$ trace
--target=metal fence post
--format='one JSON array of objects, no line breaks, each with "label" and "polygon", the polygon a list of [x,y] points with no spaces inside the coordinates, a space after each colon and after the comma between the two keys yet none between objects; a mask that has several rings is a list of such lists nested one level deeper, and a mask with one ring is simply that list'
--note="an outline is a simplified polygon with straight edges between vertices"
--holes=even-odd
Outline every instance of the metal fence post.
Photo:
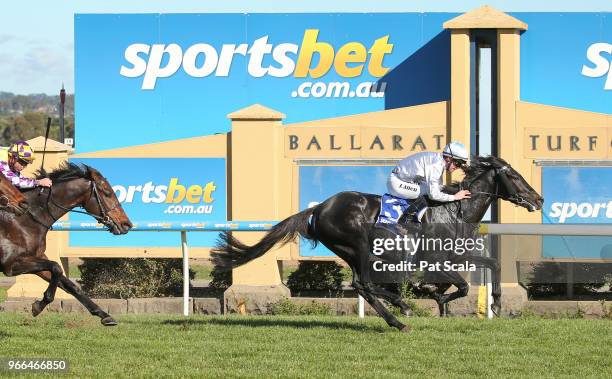
[{"label": "metal fence post", "polygon": [[189,262],[187,240],[186,235],[186,231],[182,229],[181,234],[182,251],[183,263],[183,312],[184,316],[189,316],[189,287],[190,283],[189,278]]},{"label": "metal fence post", "polygon": [[365,316],[365,302],[364,298],[360,295],[358,295],[358,310],[359,318],[362,318],[362,320]]}]

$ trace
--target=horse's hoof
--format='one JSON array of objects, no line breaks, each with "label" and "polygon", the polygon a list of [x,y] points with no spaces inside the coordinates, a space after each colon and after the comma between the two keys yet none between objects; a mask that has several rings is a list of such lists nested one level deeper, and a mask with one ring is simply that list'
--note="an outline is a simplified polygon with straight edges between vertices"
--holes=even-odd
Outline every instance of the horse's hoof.
[{"label": "horse's hoof", "polygon": [[44,307],[40,301],[35,301],[32,305],[32,313],[33,317],[35,317],[37,316],[43,311]]},{"label": "horse's hoof", "polygon": [[407,317],[411,317],[413,316],[413,312],[409,309],[407,309],[403,311],[402,314]]},{"label": "horse's hoof", "polygon": [[496,304],[492,304],[491,307],[491,309],[493,313],[496,317],[499,317],[501,312],[501,306],[500,306]]},{"label": "horse's hoof", "polygon": [[108,316],[101,319],[101,321],[102,325],[107,326],[116,326],[117,324],[117,322],[110,316]]},{"label": "horse's hoof", "polygon": [[408,333],[412,330],[411,329],[408,325],[404,325],[403,327],[399,329],[400,331],[400,332],[404,333]]}]

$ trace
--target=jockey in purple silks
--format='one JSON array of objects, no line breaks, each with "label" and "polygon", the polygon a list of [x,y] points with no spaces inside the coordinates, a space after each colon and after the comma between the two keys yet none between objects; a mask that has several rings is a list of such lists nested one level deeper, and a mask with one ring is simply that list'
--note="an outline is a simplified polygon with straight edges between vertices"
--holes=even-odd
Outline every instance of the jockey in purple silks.
[{"label": "jockey in purple silks", "polygon": [[11,181],[14,186],[24,189],[29,188],[33,188],[37,186],[48,187],[52,185],[51,179],[47,178],[38,179],[33,179],[21,176],[21,171],[27,167],[35,158],[32,149],[26,141],[18,141],[10,146],[8,150],[8,160],[0,160],[0,171],[5,177]]}]

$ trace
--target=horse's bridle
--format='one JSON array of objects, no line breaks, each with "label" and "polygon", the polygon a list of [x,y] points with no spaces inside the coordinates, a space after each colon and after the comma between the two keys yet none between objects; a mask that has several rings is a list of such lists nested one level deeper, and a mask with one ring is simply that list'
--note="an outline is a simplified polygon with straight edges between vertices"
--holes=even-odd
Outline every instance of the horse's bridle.
[{"label": "horse's bridle", "polygon": [[[106,209],[101,200],[100,195],[95,182],[93,179],[89,179],[91,184],[91,190],[89,198],[83,203],[86,203],[94,196],[99,207],[101,216],[99,216],[87,211],[82,211],[69,208],[57,203],[52,196],[52,187],[49,187],[49,193],[47,197],[47,205],[49,202],[55,206],[67,212],[79,213],[89,215],[105,226],[110,228],[114,223],[108,214],[116,209],[118,205],[117,205],[110,209]],[[52,231],[52,224],[48,225],[41,221],[33,214],[28,209],[28,212],[34,221],[42,225]],[[55,222],[58,218],[54,216],[48,206],[47,207],[47,212]],[[41,194],[45,190],[41,188]]]},{"label": "horse's bridle", "polygon": [[[499,193],[499,181],[495,179],[495,193],[492,193],[480,191],[469,191],[473,194],[479,194],[488,195],[496,199],[500,199],[516,203],[518,205],[524,205],[522,204],[531,205],[524,198],[519,195],[507,176],[507,172],[511,169],[509,165],[505,165],[500,168],[497,168],[491,165],[490,169],[494,170],[495,176],[499,178],[506,188],[508,193],[505,197]],[[472,185],[482,174],[474,178],[464,189],[463,182],[459,182],[459,189],[461,190],[465,189],[470,190]],[[458,219],[463,220],[463,215],[462,202],[458,200],[457,213]]]},{"label": "horse's bridle", "polygon": [[[474,194],[482,194],[491,196],[496,199],[500,199],[512,202],[514,202],[518,205],[524,205],[522,204],[531,205],[521,196],[520,196],[512,184],[510,180],[507,176],[507,172],[511,169],[509,165],[505,165],[500,168],[498,168],[491,166],[491,169],[495,171],[495,176],[498,177],[505,187],[508,194],[504,196],[499,194],[499,181],[495,180],[496,187],[495,189],[495,193],[483,192],[479,191],[473,192],[469,191]],[[466,189],[469,190],[477,178],[476,178],[467,185]],[[462,188],[463,183],[460,183],[460,190],[464,188]]]}]

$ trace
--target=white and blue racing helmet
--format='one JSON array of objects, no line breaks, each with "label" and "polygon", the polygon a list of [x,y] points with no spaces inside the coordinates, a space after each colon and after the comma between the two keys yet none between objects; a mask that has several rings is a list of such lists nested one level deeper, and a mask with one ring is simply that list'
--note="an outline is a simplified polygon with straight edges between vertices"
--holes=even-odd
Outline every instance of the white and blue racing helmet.
[{"label": "white and blue racing helmet", "polygon": [[460,161],[467,162],[469,158],[468,152],[466,148],[461,142],[453,141],[444,147],[443,152],[443,156],[447,156]]}]

